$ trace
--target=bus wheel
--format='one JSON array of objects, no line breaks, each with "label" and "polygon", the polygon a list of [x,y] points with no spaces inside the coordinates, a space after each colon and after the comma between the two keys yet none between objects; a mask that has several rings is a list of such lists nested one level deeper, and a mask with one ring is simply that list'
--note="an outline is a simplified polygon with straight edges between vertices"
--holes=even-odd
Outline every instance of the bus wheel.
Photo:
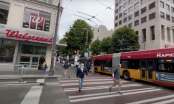
[{"label": "bus wheel", "polygon": [[124,78],[126,79],[130,79],[130,75],[128,71],[124,71],[123,74]]}]

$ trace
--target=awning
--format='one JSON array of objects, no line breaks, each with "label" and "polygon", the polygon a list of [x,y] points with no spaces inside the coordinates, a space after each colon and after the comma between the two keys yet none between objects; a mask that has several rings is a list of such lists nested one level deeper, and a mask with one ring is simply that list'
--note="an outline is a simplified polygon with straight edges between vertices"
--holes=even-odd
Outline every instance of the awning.
[{"label": "awning", "polygon": [[58,43],[57,45],[56,43],[57,49],[57,50],[61,50],[67,47],[67,45],[66,44],[62,44]]}]

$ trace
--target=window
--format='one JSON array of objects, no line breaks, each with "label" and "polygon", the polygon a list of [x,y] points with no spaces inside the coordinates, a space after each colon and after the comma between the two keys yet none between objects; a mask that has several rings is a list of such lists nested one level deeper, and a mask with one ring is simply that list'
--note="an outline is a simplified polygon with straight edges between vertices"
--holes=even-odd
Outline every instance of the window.
[{"label": "window", "polygon": [[155,17],[155,12],[149,15],[149,20],[156,18]]},{"label": "window", "polygon": [[122,20],[120,20],[119,23],[120,26],[122,24]]},{"label": "window", "polygon": [[127,25],[126,25],[122,27],[127,27]]},{"label": "window", "polygon": [[154,2],[150,4],[149,5],[149,10],[155,7],[155,2]]},{"label": "window", "polygon": [[146,0],[141,0],[141,5],[142,5],[148,1]]},{"label": "window", "polygon": [[123,21],[124,23],[127,22],[127,17],[125,17]]},{"label": "window", "polygon": [[6,40],[0,39],[0,63],[12,63],[13,61],[13,60],[15,49],[16,44],[15,41],[10,40]]},{"label": "window", "polygon": [[116,21],[118,18],[118,16],[116,16],[115,19]]},{"label": "window", "polygon": [[128,15],[130,16],[128,17],[130,21],[133,17],[133,14],[130,14],[132,15]]},{"label": "window", "polygon": [[143,36],[143,41],[146,41],[146,29],[144,29],[142,31],[143,35],[142,38]]},{"label": "window", "polygon": [[155,40],[155,26],[151,26],[150,28],[151,32],[151,40]]},{"label": "window", "polygon": [[171,12],[174,13],[174,8],[172,6],[171,8]]},{"label": "window", "polygon": [[132,28],[132,23],[128,24],[128,27],[131,28]]},{"label": "window", "polygon": [[135,9],[139,7],[139,2],[137,2],[134,6]]},{"label": "window", "polygon": [[118,25],[118,23],[115,23],[115,27],[119,26]]},{"label": "window", "polygon": [[161,39],[164,40],[165,40],[165,29],[164,25],[161,25]]},{"label": "window", "polygon": [[166,5],[166,9],[169,11],[170,11],[170,7],[167,3]]},{"label": "window", "polygon": [[166,72],[173,73],[174,71],[174,67],[173,63],[158,63],[158,71],[162,72]]},{"label": "window", "polygon": [[138,11],[134,13],[134,17],[140,16],[139,15],[139,11]]},{"label": "window", "polygon": [[170,33],[170,27],[167,27],[167,39],[169,42],[171,38]]},{"label": "window", "polygon": [[170,20],[170,15],[166,14],[166,18],[169,22]]},{"label": "window", "polygon": [[160,7],[163,8],[164,8],[164,2],[160,1]]},{"label": "window", "polygon": [[23,44],[21,48],[21,53],[24,54],[29,54],[34,55],[32,54],[37,55],[46,55],[46,47],[45,46],[41,46],[27,45]]},{"label": "window", "polygon": [[133,1],[134,0],[129,0],[129,3],[130,5]]},{"label": "window", "polygon": [[142,17],[144,18],[141,18],[141,23],[147,22],[146,21],[146,17]]},{"label": "window", "polygon": [[116,6],[118,6],[118,3],[116,3]]},{"label": "window", "polygon": [[138,31],[134,32],[138,35]]},{"label": "window", "polygon": [[125,10],[124,13],[125,16],[127,14],[127,10]]},{"label": "window", "polygon": [[8,4],[1,2],[0,3],[0,24],[7,24],[8,16],[9,8],[9,4]]},{"label": "window", "polygon": [[122,13],[120,13],[119,16],[120,19],[122,17]]},{"label": "window", "polygon": [[134,24],[135,26],[139,25],[139,20],[136,20]]},{"label": "window", "polygon": [[161,18],[165,18],[165,16],[163,12],[160,12],[160,14]]},{"label": "window", "polygon": [[128,10],[128,12],[131,12],[133,10],[133,6],[131,6]]},{"label": "window", "polygon": [[172,22],[174,22],[174,17],[172,17]]},{"label": "window", "polygon": [[42,31],[49,31],[50,27],[50,24],[51,14],[50,14],[43,12],[30,9],[26,8],[25,8],[24,12],[23,25],[24,28],[28,28]]},{"label": "window", "polygon": [[123,7],[125,8],[127,6],[127,2],[126,2]]},{"label": "window", "polygon": [[141,14],[145,13],[146,11],[146,7],[145,7],[141,9]]},{"label": "window", "polygon": [[112,60],[106,60],[105,63],[105,67],[112,67]]},{"label": "window", "polygon": [[114,12],[117,13],[118,13],[118,9]]},{"label": "window", "polygon": [[47,3],[52,4],[53,0],[43,0],[43,2]]},{"label": "window", "polygon": [[94,61],[94,66],[100,66],[101,65],[101,61],[97,60]]},{"label": "window", "polygon": [[122,10],[122,6],[120,6],[119,11],[121,11]]}]

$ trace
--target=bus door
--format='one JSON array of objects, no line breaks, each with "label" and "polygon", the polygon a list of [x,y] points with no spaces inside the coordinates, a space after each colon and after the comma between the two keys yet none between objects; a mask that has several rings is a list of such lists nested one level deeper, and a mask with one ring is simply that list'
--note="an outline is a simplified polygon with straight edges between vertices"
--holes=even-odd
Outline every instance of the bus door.
[{"label": "bus door", "polygon": [[140,76],[142,80],[146,80],[151,81],[153,77],[152,71],[153,72],[154,61],[151,59],[144,60],[146,59],[140,61],[140,68],[141,66],[140,71]]},{"label": "bus door", "polygon": [[105,64],[104,62],[106,61],[101,61],[101,72],[105,71],[104,70]]}]

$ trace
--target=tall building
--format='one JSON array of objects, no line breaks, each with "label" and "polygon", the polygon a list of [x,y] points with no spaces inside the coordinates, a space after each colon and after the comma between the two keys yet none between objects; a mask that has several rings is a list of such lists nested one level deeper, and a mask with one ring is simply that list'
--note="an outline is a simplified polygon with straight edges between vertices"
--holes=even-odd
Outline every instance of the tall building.
[{"label": "tall building", "polygon": [[109,37],[111,37],[113,33],[113,32],[112,28],[111,30],[108,30],[106,26],[102,25],[101,25],[97,27],[91,27],[92,31],[93,29],[93,36],[94,34],[92,42],[93,41],[94,41],[98,39],[101,40],[104,38]]},{"label": "tall building", "polygon": [[60,2],[60,7],[62,3],[62,1],[60,0],[0,0],[0,71],[3,70],[13,70],[17,67],[19,67],[16,65],[23,65],[29,69],[40,69],[44,61],[46,61],[48,68],[48,70],[51,63],[52,44],[55,30],[55,25],[57,13],[58,2]]},{"label": "tall building", "polygon": [[115,21],[114,28],[115,30],[122,27],[129,27],[135,30],[135,31],[139,36],[140,50],[147,49],[152,49],[165,48],[174,46],[174,32],[173,28],[174,24],[174,0],[115,0]]}]

